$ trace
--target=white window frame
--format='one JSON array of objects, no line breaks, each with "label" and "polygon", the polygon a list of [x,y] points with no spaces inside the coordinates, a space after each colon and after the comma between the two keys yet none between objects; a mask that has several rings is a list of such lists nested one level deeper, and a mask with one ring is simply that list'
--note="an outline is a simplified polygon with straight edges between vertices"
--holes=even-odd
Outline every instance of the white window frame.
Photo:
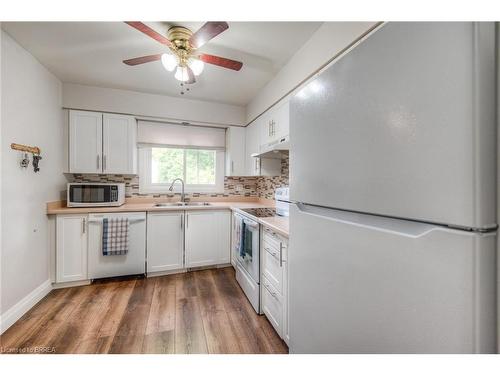
[{"label": "white window frame", "polygon": [[[175,184],[173,191],[168,191],[171,183],[161,184],[153,184],[151,180],[151,172],[152,148],[174,148],[171,146],[153,146],[149,147],[139,148],[139,194],[152,194],[180,193],[182,190],[180,182]],[[224,191],[225,152],[222,150],[216,150],[216,168],[215,175],[216,181],[215,185],[203,185],[185,184],[185,193],[223,193]],[[196,148],[182,147],[178,147],[184,150],[189,149],[194,149]],[[184,176],[185,174],[185,162],[184,164]]]}]

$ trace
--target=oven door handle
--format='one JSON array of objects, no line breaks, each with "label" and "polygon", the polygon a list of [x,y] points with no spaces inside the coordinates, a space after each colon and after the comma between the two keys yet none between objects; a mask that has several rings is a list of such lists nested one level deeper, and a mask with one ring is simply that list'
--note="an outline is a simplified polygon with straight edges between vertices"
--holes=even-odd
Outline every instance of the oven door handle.
[{"label": "oven door handle", "polygon": [[259,225],[258,223],[250,221],[244,220],[243,221],[246,226],[254,229],[258,229]]}]

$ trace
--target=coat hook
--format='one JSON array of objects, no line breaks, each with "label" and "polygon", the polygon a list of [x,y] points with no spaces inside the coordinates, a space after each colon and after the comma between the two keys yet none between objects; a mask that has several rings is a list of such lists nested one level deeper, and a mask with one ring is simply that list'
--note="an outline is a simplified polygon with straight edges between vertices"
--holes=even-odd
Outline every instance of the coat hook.
[{"label": "coat hook", "polygon": [[40,169],[38,165],[39,165],[39,161],[43,158],[39,155],[35,154],[33,154],[33,163],[34,171],[35,173],[39,171]]},{"label": "coat hook", "polygon": [[30,162],[28,157],[28,153],[24,153],[24,156],[20,163],[21,167],[23,168],[27,168]]},{"label": "coat hook", "polygon": [[42,158],[40,155],[41,151],[39,147],[35,146],[29,146],[20,144],[12,143],[11,146],[12,149],[20,151],[24,151],[25,153],[24,159],[21,162],[21,167],[25,168],[28,167],[29,163],[28,155],[27,154],[28,152],[33,154],[33,165],[34,171],[35,173],[39,171],[40,170],[39,166],[39,162]]}]

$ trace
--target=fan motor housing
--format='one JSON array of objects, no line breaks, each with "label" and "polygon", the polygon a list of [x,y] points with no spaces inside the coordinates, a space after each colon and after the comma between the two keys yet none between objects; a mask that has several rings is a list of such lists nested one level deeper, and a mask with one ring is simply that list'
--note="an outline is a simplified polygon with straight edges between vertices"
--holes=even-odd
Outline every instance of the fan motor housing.
[{"label": "fan motor housing", "polygon": [[189,40],[193,34],[192,31],[187,28],[180,26],[172,26],[168,31],[168,37],[175,46],[179,49],[189,50],[193,47],[189,44]]}]

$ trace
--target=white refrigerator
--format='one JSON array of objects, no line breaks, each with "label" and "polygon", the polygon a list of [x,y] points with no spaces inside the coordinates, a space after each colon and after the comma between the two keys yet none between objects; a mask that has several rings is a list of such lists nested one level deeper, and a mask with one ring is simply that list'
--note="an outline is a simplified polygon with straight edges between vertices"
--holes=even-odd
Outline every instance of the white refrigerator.
[{"label": "white refrigerator", "polygon": [[320,74],[292,98],[290,109],[290,199],[296,203],[290,210],[289,279],[290,353],[496,353],[497,321],[496,296],[496,64],[495,23],[388,23],[379,28]]}]

